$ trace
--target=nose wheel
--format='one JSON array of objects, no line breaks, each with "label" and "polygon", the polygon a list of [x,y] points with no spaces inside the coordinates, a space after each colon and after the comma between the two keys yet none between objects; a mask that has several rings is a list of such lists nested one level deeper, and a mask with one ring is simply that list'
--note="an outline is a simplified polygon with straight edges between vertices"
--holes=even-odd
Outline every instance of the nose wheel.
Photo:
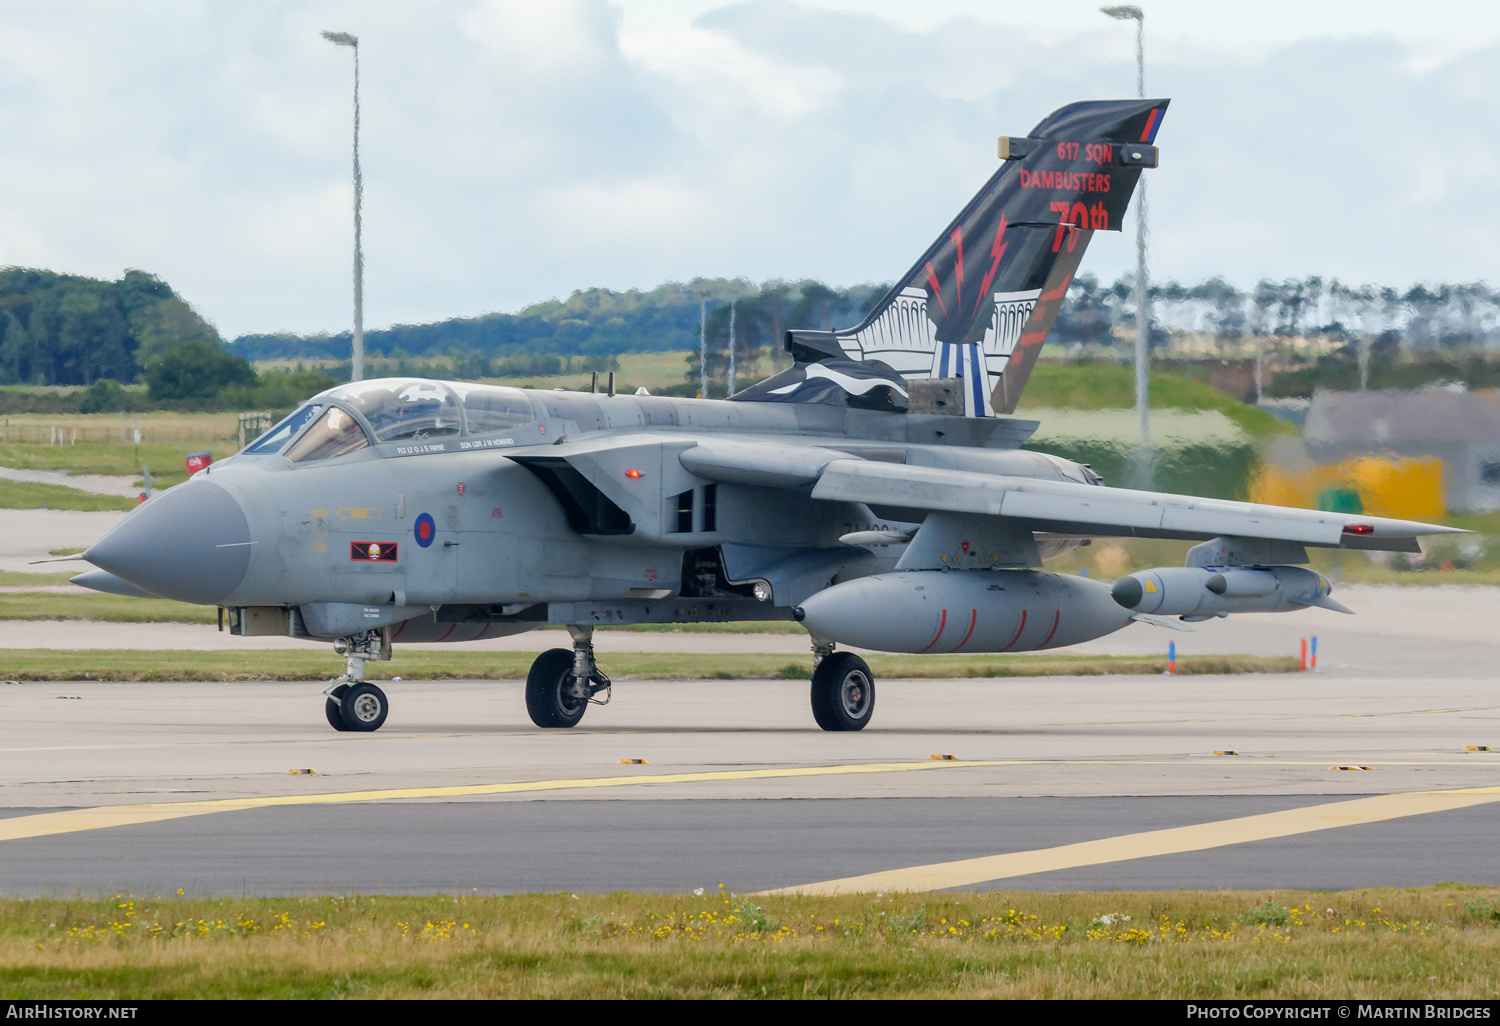
[{"label": "nose wheel", "polygon": [[367,660],[388,660],[391,656],[389,629],[383,628],[335,640],[334,650],[346,658],[346,673],[334,680],[325,691],[325,717],[335,731],[372,732],[383,726],[389,712],[389,700],[380,688],[362,679]]},{"label": "nose wheel", "polygon": [[381,688],[369,682],[358,682],[351,684],[341,684],[328,691],[325,706],[325,712],[329,723],[337,731],[372,732],[379,729],[386,720],[389,710],[389,700]]},{"label": "nose wheel", "polygon": [[331,727],[337,731],[344,731],[349,729],[344,723],[342,716],[342,698],[349,691],[350,685],[346,684],[339,684],[328,691],[325,703],[325,715]]},{"label": "nose wheel", "polygon": [[820,727],[827,731],[857,731],[863,729],[872,717],[875,698],[873,675],[865,661],[852,653],[837,652],[820,659],[814,671],[811,684],[811,701],[814,718]]}]

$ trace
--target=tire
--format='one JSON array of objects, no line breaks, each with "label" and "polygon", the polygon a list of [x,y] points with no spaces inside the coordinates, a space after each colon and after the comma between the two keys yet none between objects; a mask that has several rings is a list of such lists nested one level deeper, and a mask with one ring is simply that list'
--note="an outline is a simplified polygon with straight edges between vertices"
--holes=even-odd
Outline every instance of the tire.
[{"label": "tire", "polygon": [[330,725],[337,731],[342,732],[348,730],[342,718],[341,701],[351,686],[347,684],[341,684],[330,692],[325,702],[325,714]]},{"label": "tire", "polygon": [[350,686],[348,691],[343,695],[340,710],[346,730],[357,732],[372,732],[379,729],[385,721],[389,711],[389,702],[383,691],[372,683],[361,682]]},{"label": "tire", "polygon": [[814,672],[811,685],[811,701],[814,718],[820,727],[827,731],[859,731],[870,722],[875,702],[875,688],[872,674],[866,662],[852,653],[840,652],[824,658]]},{"label": "tire", "polygon": [[587,698],[578,699],[566,694],[565,689],[571,686],[575,654],[568,650],[554,649],[542,653],[534,662],[528,674],[525,696],[528,713],[537,726],[545,728],[571,728],[580,721],[587,707]]}]

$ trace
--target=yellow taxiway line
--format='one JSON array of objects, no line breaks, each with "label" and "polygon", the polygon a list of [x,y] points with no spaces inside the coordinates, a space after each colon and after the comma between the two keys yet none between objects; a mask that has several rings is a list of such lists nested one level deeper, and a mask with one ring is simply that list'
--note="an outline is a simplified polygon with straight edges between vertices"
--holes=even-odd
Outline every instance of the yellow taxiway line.
[{"label": "yellow taxiway line", "polygon": [[767,779],[1018,765],[1023,760],[961,761],[925,761],[917,762],[881,763],[810,767],[791,767],[665,774],[643,774],[474,785],[388,789],[304,795],[289,795],[97,807],[0,819],[0,841],[11,840],[119,826],[149,823],[213,813],[279,806],[339,804],[395,800],[470,797],[570,789],[625,787],[643,785]]},{"label": "yellow taxiway line", "polygon": [[1214,848],[1457,809],[1500,801],[1500,786],[1380,795],[1182,827],[1157,830],[1047,848],[892,870],[771,890],[761,893],[827,895],[856,892],[921,892],[972,885],[1033,874]]},{"label": "yellow taxiway line", "polygon": [[[1032,874],[1213,848],[1468,807],[1500,801],[1500,786],[1378,795],[1213,822],[1107,838],[1049,848],[892,870],[777,889],[763,893],[829,894],[868,891],[925,891],[966,886]],[[158,822],[215,813],[281,806],[344,804],[366,802],[474,797],[564,790],[740,780],[756,780],[986,767],[1037,765],[1039,760],[932,761],[813,766],[678,773],[637,774],[471,785],[407,788],[96,807],[0,819],[0,841]]]}]

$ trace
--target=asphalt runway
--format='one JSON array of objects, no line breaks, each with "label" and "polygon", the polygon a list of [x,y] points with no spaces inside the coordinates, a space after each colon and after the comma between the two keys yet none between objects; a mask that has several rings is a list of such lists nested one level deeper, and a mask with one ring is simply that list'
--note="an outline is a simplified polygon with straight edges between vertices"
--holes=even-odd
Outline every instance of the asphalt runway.
[{"label": "asphalt runway", "polygon": [[811,724],[805,682],[625,682],[574,731],[540,731],[527,720],[519,682],[393,683],[391,720],[375,735],[336,734],[327,728],[314,684],[16,684],[1,686],[0,892],[16,895],[94,893],[300,894],[656,890],[807,890],[1300,888],[1329,889],[1459,882],[1500,885],[1492,841],[1500,834],[1500,752],[1465,751],[1470,744],[1500,748],[1500,702],[1487,666],[1466,677],[1363,675],[1346,670],[1273,676],[1044,678],[985,681],[881,681],[875,723],[857,735],[827,735]]},{"label": "asphalt runway", "polygon": [[[942,798],[611,801],[381,804],[247,810],[219,818],[189,818],[158,826],[123,826],[74,837],[9,841],[0,871],[0,888],[9,893],[71,896],[86,879],[98,890],[141,895],[186,892],[209,894],[587,892],[713,889],[720,883],[737,894],[904,865],[969,858],[1212,820],[1319,803],[1314,796],[1221,796],[1186,798]],[[1478,814],[1439,813],[1395,823],[1347,827],[1315,840],[1295,838],[985,882],[975,890],[1358,889],[1373,882],[1410,886],[1453,880],[1494,879],[1493,841],[1500,829],[1500,809],[1491,803]],[[1443,845],[1425,851],[1424,835],[1441,831]]]}]

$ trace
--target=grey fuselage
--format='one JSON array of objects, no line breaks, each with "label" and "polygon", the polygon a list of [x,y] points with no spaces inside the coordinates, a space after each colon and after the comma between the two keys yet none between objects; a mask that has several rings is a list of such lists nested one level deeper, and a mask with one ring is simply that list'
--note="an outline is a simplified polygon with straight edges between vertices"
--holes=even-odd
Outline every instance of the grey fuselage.
[{"label": "grey fuselage", "polygon": [[[1051,480],[1089,481],[1090,476],[1069,461],[1017,449],[1036,426],[1028,421],[879,412],[845,407],[507,389],[530,404],[533,421],[476,434],[467,423],[452,434],[378,441],[343,456],[292,463],[284,454],[236,454],[140,507],[88,555],[95,564],[154,595],[242,609],[287,610],[289,633],[334,638],[365,629],[400,623],[395,640],[451,640],[523,630],[543,624],[786,618],[802,600],[838,582],[892,570],[904,547],[845,545],[839,538],[860,532],[908,532],[925,513],[811,499],[809,489],[779,482],[774,469],[713,480],[689,472],[681,455],[701,443],[749,443],[762,452],[833,450],[838,456]],[[313,401],[358,413],[335,389]]]}]

